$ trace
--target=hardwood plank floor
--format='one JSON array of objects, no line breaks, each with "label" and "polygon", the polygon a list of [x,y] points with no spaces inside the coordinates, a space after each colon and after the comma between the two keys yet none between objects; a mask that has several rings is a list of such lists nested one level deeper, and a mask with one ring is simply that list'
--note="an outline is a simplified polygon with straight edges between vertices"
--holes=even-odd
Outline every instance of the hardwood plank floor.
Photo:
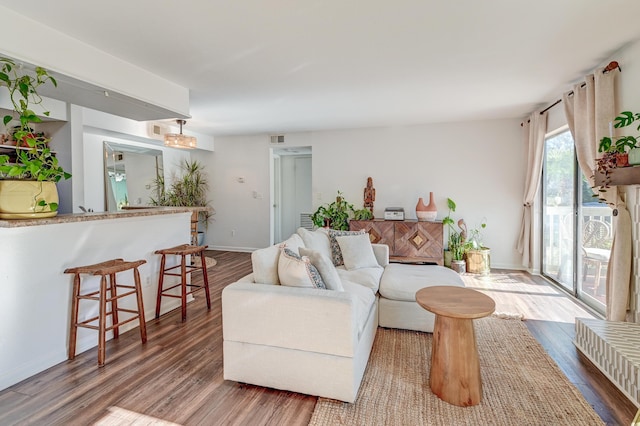
[{"label": "hardwood plank floor", "polygon": [[[188,425],[307,425],[314,408],[316,397],[225,381],[222,377],[222,343],[221,290],[227,285],[251,271],[250,253],[210,251],[210,255],[219,262],[209,271],[213,309],[207,311],[203,295],[197,295],[196,300],[189,304],[186,323],[181,322],[179,309],[147,323],[148,342],[141,346],[136,328],[107,343],[107,363],[102,369],[96,366],[97,352],[95,348],[0,392],[0,425],[28,424],[55,425],[86,425],[117,417],[109,407],[127,410],[135,415]],[[572,343],[575,317],[591,317],[588,312],[542,280],[519,271],[494,271],[489,277],[463,276],[466,284],[495,298],[498,312],[525,314],[527,327],[606,422],[613,425],[629,425],[637,409],[596,368],[579,355]]]}]

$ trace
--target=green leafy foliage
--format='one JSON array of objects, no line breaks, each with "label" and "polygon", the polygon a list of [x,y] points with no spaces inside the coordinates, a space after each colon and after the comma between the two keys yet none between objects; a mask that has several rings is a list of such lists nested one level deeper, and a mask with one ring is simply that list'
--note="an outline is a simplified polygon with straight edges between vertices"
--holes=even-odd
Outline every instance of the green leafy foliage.
[{"label": "green leafy foliage", "polygon": [[[603,137],[600,141],[598,152],[603,153],[624,153],[633,148],[638,148],[638,136],[626,135],[621,136],[611,137]],[[630,111],[624,111],[614,119],[614,128],[623,128],[631,125],[637,121],[639,124],[636,129],[640,132],[640,113],[634,113]]]},{"label": "green leafy foliage", "polygon": [[339,191],[337,191],[336,201],[324,206],[320,206],[310,218],[316,227],[321,227],[328,226],[336,230],[349,230],[349,219],[353,216],[355,212],[352,204],[348,203],[343,197],[343,194]]},{"label": "green leafy foliage", "polygon": [[[185,159],[181,166],[182,176],[175,177],[168,188],[165,185],[165,181],[163,175],[158,175],[154,183],[157,197],[149,199],[152,205],[161,206],[200,207],[210,206],[207,196],[209,187],[207,174],[204,170],[204,165],[200,162],[196,160],[190,161]],[[213,213],[212,211],[201,211],[198,216],[207,224]]]},{"label": "green leafy foliage", "polygon": [[[12,59],[0,57],[0,85],[8,88],[15,115],[5,115],[2,122],[5,126],[15,119],[20,123],[13,133],[13,138],[20,143],[21,149],[16,150],[16,163],[10,163],[10,157],[6,155],[0,155],[0,178],[57,182],[61,180],[70,178],[71,174],[63,170],[57,159],[48,146],[49,139],[33,131],[30,124],[42,122],[37,114],[31,109],[30,105],[40,105],[43,101],[37,91],[38,86],[49,83],[57,88],[57,82],[44,68],[35,67],[35,75],[22,72]],[[44,110],[43,115],[49,116],[49,112]]]},{"label": "green leafy foliage", "polygon": [[373,218],[373,214],[369,209],[363,208],[364,209],[355,210],[354,213],[354,220],[370,220]]}]

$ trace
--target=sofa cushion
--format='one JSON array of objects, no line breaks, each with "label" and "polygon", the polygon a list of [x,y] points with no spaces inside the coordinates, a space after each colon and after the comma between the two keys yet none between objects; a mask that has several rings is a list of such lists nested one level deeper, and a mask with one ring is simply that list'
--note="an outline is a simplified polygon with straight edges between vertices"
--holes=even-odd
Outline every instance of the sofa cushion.
[{"label": "sofa cushion", "polygon": [[325,228],[319,228],[314,231],[310,231],[304,228],[298,228],[297,233],[301,238],[306,248],[314,250],[319,252],[331,259],[331,251],[328,233],[328,230]]},{"label": "sofa cushion", "polygon": [[327,288],[317,268],[313,265],[308,257],[301,257],[285,246],[283,246],[281,250],[278,266],[278,274],[281,285],[295,287],[307,287],[325,289]]},{"label": "sofa cushion", "polygon": [[338,291],[344,291],[344,289],[340,278],[330,258],[320,251],[312,250],[308,248],[301,247],[299,250],[301,256],[307,256],[311,261],[312,265],[317,268],[327,288],[328,289]]},{"label": "sofa cushion", "polygon": [[369,289],[374,294],[377,292],[380,285],[380,280],[385,269],[379,266],[370,268],[363,268],[349,271],[343,266],[341,266],[336,268],[342,282],[349,281],[360,285]]},{"label": "sofa cushion", "polygon": [[358,332],[358,336],[360,336],[363,330],[372,307],[375,302],[375,294],[367,289],[367,288],[358,284],[347,281],[343,281],[344,292],[351,294],[353,296],[354,304],[353,303],[356,324]]},{"label": "sofa cushion", "polygon": [[336,239],[337,236],[351,236],[356,235],[365,234],[365,230],[353,231],[343,231],[330,229],[328,232],[332,260],[335,266],[339,266],[344,264],[342,255],[339,244]]},{"label": "sofa cushion", "polygon": [[297,248],[305,246],[302,240],[296,233],[282,243],[254,251],[251,256],[253,272],[255,283],[276,285],[280,283],[278,275],[278,263],[280,255],[280,246],[283,244],[295,253],[299,252]]},{"label": "sofa cushion", "polygon": [[436,265],[389,264],[384,270],[380,283],[379,293],[382,297],[393,300],[415,302],[415,295],[418,290],[426,287],[443,285],[464,287],[464,283],[459,274],[448,268]]},{"label": "sofa cushion", "polygon": [[336,238],[342,254],[344,265],[347,270],[351,270],[379,266],[378,262],[373,251],[370,239],[368,234],[358,234],[360,235],[346,236],[337,236]]}]

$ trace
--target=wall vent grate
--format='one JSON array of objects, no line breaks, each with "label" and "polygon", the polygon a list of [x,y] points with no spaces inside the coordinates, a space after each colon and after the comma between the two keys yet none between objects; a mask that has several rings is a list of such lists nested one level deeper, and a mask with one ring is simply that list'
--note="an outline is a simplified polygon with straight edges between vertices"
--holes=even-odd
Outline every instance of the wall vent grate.
[{"label": "wall vent grate", "polygon": [[314,227],[313,223],[311,219],[311,213],[300,213],[300,226],[305,229],[312,231]]}]

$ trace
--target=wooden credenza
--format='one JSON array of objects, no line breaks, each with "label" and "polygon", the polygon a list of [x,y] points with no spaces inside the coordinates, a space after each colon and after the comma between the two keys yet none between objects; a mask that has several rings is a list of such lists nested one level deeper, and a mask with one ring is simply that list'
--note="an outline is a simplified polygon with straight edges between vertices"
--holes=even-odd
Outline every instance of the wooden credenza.
[{"label": "wooden credenza", "polygon": [[443,265],[443,222],[428,222],[413,220],[395,221],[389,220],[375,219],[360,221],[350,220],[350,230],[365,230],[369,235],[372,243],[389,245],[390,261],[397,262],[408,262],[431,263]]}]

